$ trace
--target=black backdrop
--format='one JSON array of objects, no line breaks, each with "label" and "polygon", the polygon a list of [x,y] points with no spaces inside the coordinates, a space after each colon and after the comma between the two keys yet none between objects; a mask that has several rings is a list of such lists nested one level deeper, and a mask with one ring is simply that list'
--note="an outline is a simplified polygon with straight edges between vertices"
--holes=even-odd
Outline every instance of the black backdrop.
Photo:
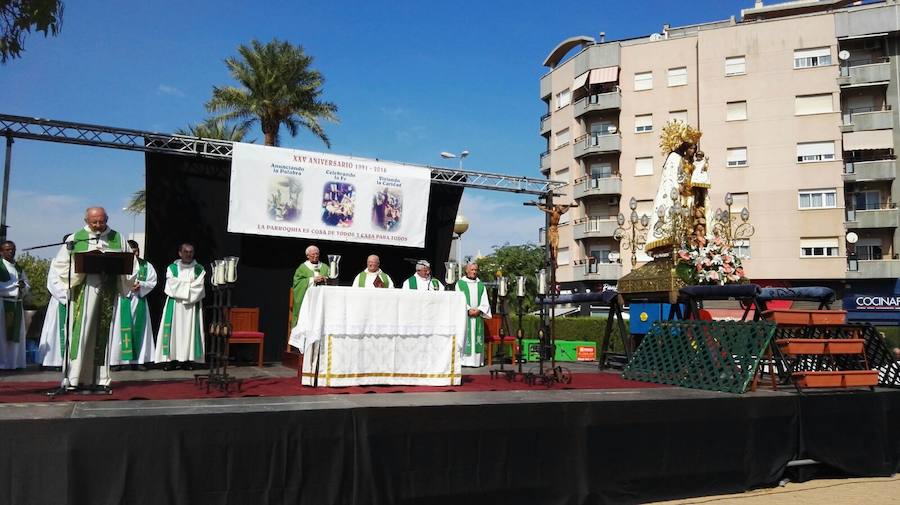
[{"label": "black backdrop", "polygon": [[[147,199],[145,256],[156,268],[162,280],[165,276],[165,267],[177,258],[177,249],[182,242],[190,242],[195,245],[197,261],[209,270],[211,260],[230,255],[239,256],[238,281],[233,300],[235,307],[260,307],[260,331],[266,332],[265,354],[266,360],[279,360],[284,350],[288,329],[288,304],[293,272],[305,259],[305,248],[312,243],[319,246],[324,260],[328,254],[341,254],[339,284],[348,285],[356,274],[365,268],[366,257],[371,254],[380,255],[382,268],[398,284],[414,272],[414,265],[404,258],[427,259],[433,264],[435,276],[443,277],[443,262],[449,254],[453,226],[463,188],[431,184],[425,247],[417,248],[262,236],[227,233],[227,224],[231,162],[151,153],[146,155],[146,191]],[[154,323],[158,324],[164,297],[160,286],[149,299]]]}]

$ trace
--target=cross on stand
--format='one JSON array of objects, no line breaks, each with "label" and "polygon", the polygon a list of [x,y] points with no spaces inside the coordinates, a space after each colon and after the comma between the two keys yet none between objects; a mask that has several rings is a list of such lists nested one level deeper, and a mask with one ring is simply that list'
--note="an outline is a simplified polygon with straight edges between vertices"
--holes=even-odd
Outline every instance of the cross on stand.
[{"label": "cross on stand", "polygon": [[[556,284],[556,276],[558,241],[558,227],[561,216],[572,207],[578,207],[574,204],[566,204],[554,205],[553,198],[555,194],[551,191],[541,196],[542,202],[525,202],[525,206],[534,206],[546,213],[546,232],[544,266],[538,277],[538,296],[540,300],[540,316],[541,320],[538,332],[539,344],[539,365],[537,373],[522,371],[522,365],[525,361],[523,353],[522,304],[525,290],[520,290],[518,298],[518,317],[519,327],[517,331],[518,349],[515,359],[518,366],[516,371],[503,369],[503,345],[500,346],[501,370],[491,370],[492,377],[499,375],[505,376],[510,382],[520,375],[526,384],[533,385],[540,383],[548,387],[555,383],[572,383],[570,370],[556,365],[554,331],[555,309],[557,295]],[[505,304],[500,315],[505,320],[507,311]],[[545,368],[546,360],[550,361],[549,368]],[[549,270],[549,281],[545,276]],[[549,303],[544,302],[549,295]]]}]

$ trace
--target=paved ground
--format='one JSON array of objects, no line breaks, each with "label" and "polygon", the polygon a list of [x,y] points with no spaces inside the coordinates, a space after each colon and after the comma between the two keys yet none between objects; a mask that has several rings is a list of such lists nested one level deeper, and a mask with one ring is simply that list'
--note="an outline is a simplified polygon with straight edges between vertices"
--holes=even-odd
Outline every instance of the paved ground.
[{"label": "paved ground", "polygon": [[738,494],[702,497],[675,501],[654,502],[658,505],[686,505],[690,504],[729,505],[819,505],[823,504],[838,505],[879,505],[900,503],[900,474],[890,478],[864,478],[815,480],[798,484],[790,483],[779,488],[756,490]]}]

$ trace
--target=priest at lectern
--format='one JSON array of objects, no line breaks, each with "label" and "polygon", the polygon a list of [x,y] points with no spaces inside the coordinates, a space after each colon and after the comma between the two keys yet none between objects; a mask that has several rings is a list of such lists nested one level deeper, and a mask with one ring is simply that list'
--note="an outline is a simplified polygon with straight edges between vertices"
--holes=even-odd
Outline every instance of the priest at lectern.
[{"label": "priest at lectern", "polygon": [[[91,207],[86,210],[84,227],[66,238],[66,244],[61,247],[51,265],[51,275],[56,276],[59,284],[71,291],[67,300],[68,318],[68,347],[62,350],[65,377],[62,385],[68,389],[85,388],[108,390],[110,385],[109,344],[111,323],[117,315],[117,301],[121,295],[126,295],[134,283],[133,272],[137,271],[133,255],[127,261],[127,243],[123,235],[107,227],[108,215],[103,207]],[[120,255],[104,253],[126,253]]]}]

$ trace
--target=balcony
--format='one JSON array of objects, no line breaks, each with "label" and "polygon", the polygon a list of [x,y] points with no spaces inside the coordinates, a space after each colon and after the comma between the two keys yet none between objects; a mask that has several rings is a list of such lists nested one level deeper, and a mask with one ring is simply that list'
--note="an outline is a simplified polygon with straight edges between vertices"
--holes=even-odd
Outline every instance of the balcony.
[{"label": "balcony", "polygon": [[613,110],[621,109],[621,92],[617,90],[612,92],[589,95],[575,102],[574,107],[574,116],[576,119],[590,112],[596,111]]},{"label": "balcony", "polygon": [[622,265],[618,263],[610,263],[596,262],[591,258],[583,260],[576,260],[572,269],[574,281],[614,281],[619,279],[622,274]]},{"label": "balcony", "polygon": [[843,123],[840,127],[841,133],[846,133],[858,131],[877,130],[891,129],[894,127],[893,114],[889,105],[887,108],[882,110],[877,110],[872,107],[867,107],[851,109],[842,113],[843,119]]},{"label": "balcony", "polygon": [[550,150],[543,152],[540,156],[540,171],[546,174],[550,169]]},{"label": "balcony", "polygon": [[846,162],[844,167],[843,180],[849,182],[881,180],[892,180],[896,178],[896,162],[892,159],[887,160],[864,161],[852,162]]},{"label": "balcony", "polygon": [[[880,260],[857,260],[855,265],[852,261],[848,261],[847,279],[893,279],[900,278],[900,260],[888,259]],[[856,267],[855,271],[850,269],[854,266]]]},{"label": "balcony", "polygon": [[603,219],[599,218],[589,217],[576,220],[573,234],[574,240],[582,240],[594,238],[612,238],[618,225],[614,218]]},{"label": "balcony", "polygon": [[586,176],[575,180],[573,191],[573,198],[577,200],[593,196],[616,195],[620,195],[622,190],[622,182],[621,178],[618,174],[614,174],[606,177],[596,177]]},{"label": "balcony", "polygon": [[543,135],[549,134],[551,129],[551,114],[547,113],[541,117],[540,122],[540,134]]},{"label": "balcony", "polygon": [[621,151],[621,135],[618,132],[614,133],[609,133],[601,134],[595,133],[582,135],[576,139],[573,148],[573,157],[577,159],[588,155],[597,154],[615,153]]},{"label": "balcony", "polygon": [[900,210],[897,209],[896,204],[882,204],[877,208],[865,209],[847,210],[847,221],[845,225],[847,229],[878,228],[897,228],[900,220]]},{"label": "balcony", "polygon": [[841,68],[841,74],[837,79],[837,84],[842,87],[881,84],[885,84],[891,79],[890,61],[886,56],[881,58],[875,58],[872,63],[856,65],[846,66]]}]

